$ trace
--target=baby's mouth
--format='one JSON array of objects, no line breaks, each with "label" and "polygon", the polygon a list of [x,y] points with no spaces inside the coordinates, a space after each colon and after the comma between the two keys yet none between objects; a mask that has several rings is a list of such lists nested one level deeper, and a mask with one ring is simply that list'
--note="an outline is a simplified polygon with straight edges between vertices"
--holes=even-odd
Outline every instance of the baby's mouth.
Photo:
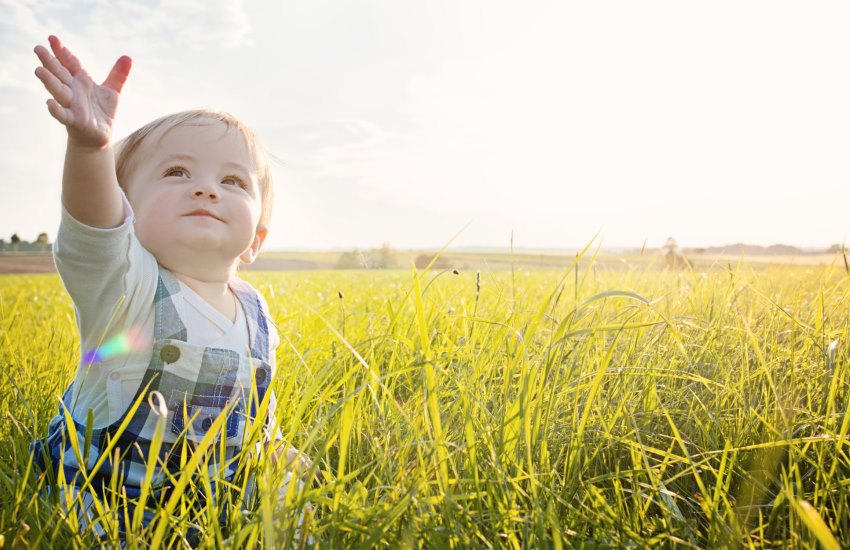
[{"label": "baby's mouth", "polygon": [[185,216],[205,216],[210,217],[219,221],[224,221],[219,218],[207,210],[203,209],[197,209],[184,215]]}]

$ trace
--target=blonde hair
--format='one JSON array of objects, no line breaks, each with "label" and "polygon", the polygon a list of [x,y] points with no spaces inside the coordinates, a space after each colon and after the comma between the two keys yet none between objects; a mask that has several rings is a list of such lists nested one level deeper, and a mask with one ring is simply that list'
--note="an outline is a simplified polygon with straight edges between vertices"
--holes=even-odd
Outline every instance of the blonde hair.
[{"label": "blonde hair", "polygon": [[142,145],[158,130],[163,134],[176,127],[184,125],[198,125],[207,121],[220,122],[240,132],[244,138],[257,168],[257,176],[260,187],[261,211],[259,223],[267,226],[271,218],[273,198],[273,182],[266,150],[252,130],[232,115],[222,112],[203,109],[179,112],[159,118],[143,126],[115,144],[116,172],[119,185],[127,192],[126,184],[128,175],[134,167],[134,161]]}]

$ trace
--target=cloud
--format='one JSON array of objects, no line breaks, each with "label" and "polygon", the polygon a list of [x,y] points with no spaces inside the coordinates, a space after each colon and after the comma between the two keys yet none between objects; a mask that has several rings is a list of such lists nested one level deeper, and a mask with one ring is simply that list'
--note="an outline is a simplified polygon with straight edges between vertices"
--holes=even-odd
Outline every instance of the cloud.
[{"label": "cloud", "polygon": [[286,168],[300,173],[312,181],[340,181],[355,182],[367,188],[381,181],[370,181],[369,175],[373,172],[374,166],[382,161],[387,154],[395,149],[404,136],[396,132],[388,130],[373,121],[361,119],[336,119],[310,124],[287,126],[277,126],[265,124],[261,131],[270,137],[269,143],[270,149]]},{"label": "cloud", "polygon": [[48,28],[38,16],[34,2],[18,2],[11,0],[0,0],[0,11],[4,14],[0,21],[0,58],[4,59],[0,67],[0,89],[9,88],[34,90],[42,87],[31,73],[38,62],[32,51],[33,46],[40,41],[45,41],[48,33]]},{"label": "cloud", "polygon": [[162,0],[151,2],[136,0],[120,0],[112,2],[89,2],[54,0],[0,0],[0,11],[5,15],[0,20],[0,54],[4,62],[0,66],[0,88],[20,88],[31,90],[41,88],[31,73],[38,61],[31,51],[35,44],[46,44],[47,34],[57,34],[86,63],[86,67],[94,76],[106,71],[120,52],[132,52],[134,56],[171,56],[182,49],[197,51],[235,48],[252,45],[250,20],[241,0]]},{"label": "cloud", "polygon": [[115,2],[96,4],[84,24],[85,31],[99,43],[122,42],[126,48],[132,46],[135,51],[170,50],[186,47],[196,50],[207,48],[234,48],[250,44],[251,24],[240,0],[161,0],[155,4],[132,0],[122,0]]},{"label": "cloud", "polygon": [[320,127],[316,127],[306,136],[305,145],[314,150],[309,157],[314,177],[336,177],[348,175],[363,175],[359,168],[367,166],[379,160],[383,152],[399,136],[380,127],[372,121],[352,119],[340,119],[328,123]]}]

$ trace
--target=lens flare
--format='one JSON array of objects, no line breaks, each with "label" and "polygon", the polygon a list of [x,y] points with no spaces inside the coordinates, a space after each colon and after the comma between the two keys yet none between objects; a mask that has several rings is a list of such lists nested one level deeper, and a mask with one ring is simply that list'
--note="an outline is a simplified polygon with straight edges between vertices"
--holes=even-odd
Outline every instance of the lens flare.
[{"label": "lens flare", "polygon": [[141,331],[135,327],[131,328],[111,338],[96,348],[87,352],[83,356],[83,360],[87,363],[99,362],[109,358],[120,356],[142,348],[147,344],[146,339],[141,336]]}]

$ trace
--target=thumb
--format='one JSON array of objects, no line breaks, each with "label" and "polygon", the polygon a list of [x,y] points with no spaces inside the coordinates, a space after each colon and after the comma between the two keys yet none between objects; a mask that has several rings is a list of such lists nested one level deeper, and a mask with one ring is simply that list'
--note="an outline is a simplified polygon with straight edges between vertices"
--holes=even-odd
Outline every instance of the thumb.
[{"label": "thumb", "polygon": [[125,55],[119,58],[114,65],[109,74],[103,83],[103,85],[112,89],[118,93],[120,93],[128,77],[132,64],[131,58]]}]

